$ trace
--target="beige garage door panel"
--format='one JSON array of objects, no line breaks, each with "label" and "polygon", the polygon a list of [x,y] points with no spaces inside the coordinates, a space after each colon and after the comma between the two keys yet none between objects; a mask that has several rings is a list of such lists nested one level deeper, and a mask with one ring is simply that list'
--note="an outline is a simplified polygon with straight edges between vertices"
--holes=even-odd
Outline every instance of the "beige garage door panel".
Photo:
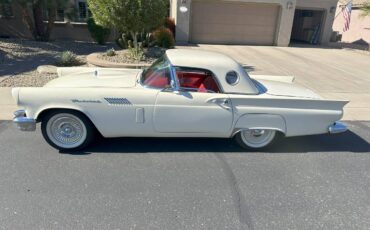
[{"label": "beige garage door panel", "polygon": [[229,2],[194,1],[192,4],[192,18],[191,37],[193,42],[206,43],[246,44],[253,44],[270,45],[274,44],[276,27],[279,13],[279,6],[270,4],[231,3]]}]

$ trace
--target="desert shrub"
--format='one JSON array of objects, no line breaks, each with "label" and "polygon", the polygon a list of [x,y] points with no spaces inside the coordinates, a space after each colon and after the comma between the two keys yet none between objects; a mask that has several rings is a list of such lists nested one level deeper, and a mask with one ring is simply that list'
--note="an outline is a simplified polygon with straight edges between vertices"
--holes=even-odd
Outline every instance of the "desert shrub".
[{"label": "desert shrub", "polygon": [[161,27],[159,28],[153,32],[153,36],[155,40],[157,45],[164,48],[173,48],[175,45],[175,41],[172,33],[170,29],[163,27]]},{"label": "desert shrub", "polygon": [[57,59],[56,64],[59,66],[73,66],[80,65],[82,64],[80,60],[78,58],[73,52],[69,51],[65,51],[57,55]]},{"label": "desert shrub", "polygon": [[109,49],[106,51],[106,55],[109,56],[115,56],[116,54],[115,50],[112,48],[110,49]]},{"label": "desert shrub", "polygon": [[174,19],[169,17],[166,17],[164,22],[164,26],[169,29],[172,33],[175,38],[176,31],[176,27]]},{"label": "desert shrub", "polygon": [[[116,39],[116,44],[122,49],[127,49],[131,47],[134,47],[134,44],[132,35],[128,33],[122,33],[119,38]],[[142,48],[147,48],[151,47],[156,43],[154,43],[152,35],[149,33],[140,33],[139,35],[138,33],[137,39],[138,43],[141,43]]]},{"label": "desert shrub", "polygon": [[96,42],[101,45],[104,45],[108,39],[110,34],[110,29],[96,24],[93,18],[89,18],[87,21],[88,30],[89,30],[91,36],[94,40]]},{"label": "desert shrub", "polygon": [[128,53],[130,58],[136,61],[140,61],[144,59],[144,52],[143,48],[140,47],[141,44],[139,44],[139,47],[131,47],[128,49]]}]

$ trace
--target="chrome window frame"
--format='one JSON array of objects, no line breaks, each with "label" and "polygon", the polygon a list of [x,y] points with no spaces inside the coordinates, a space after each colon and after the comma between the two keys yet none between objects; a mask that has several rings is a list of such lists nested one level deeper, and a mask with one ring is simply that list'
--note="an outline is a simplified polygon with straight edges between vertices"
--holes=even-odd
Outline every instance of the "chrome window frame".
[{"label": "chrome window frame", "polygon": [[[162,90],[167,88],[160,87],[156,87],[145,85],[142,78],[144,73],[144,70],[142,70],[141,73],[139,73],[138,83],[145,89],[149,89]],[[171,80],[175,79],[173,77],[172,68],[173,66],[169,60],[166,55],[164,55],[160,57],[161,58],[167,59],[165,60],[170,64],[166,67],[169,69],[170,76],[170,78]],[[152,63],[154,64],[159,58],[158,59],[154,62]],[[151,67],[150,65],[149,69]]]},{"label": "chrome window frame", "polygon": [[[210,72],[212,75],[212,77],[215,81],[220,91],[221,92],[217,93],[211,90],[206,89],[207,91],[207,93],[222,94],[224,94],[224,91],[222,85],[219,80],[217,76],[211,71],[207,69],[193,67],[185,66],[173,66],[171,62],[170,65],[172,69],[173,67],[173,70],[171,72],[173,71],[174,80],[177,87],[177,91],[183,88],[184,89],[186,89],[186,87],[181,87],[176,73],[176,68],[182,68],[197,69]],[[190,89],[196,89],[194,88],[187,88]],[[200,92],[194,92],[197,93],[202,93]]]}]

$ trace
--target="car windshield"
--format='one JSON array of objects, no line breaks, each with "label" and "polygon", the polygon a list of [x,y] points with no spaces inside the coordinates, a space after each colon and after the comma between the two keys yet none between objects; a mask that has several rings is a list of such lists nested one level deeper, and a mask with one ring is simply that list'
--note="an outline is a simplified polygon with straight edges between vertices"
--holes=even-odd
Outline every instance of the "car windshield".
[{"label": "car windshield", "polygon": [[153,63],[151,67],[142,72],[141,83],[145,86],[156,88],[166,88],[170,86],[171,79],[170,68],[170,64],[166,56],[163,56]]}]

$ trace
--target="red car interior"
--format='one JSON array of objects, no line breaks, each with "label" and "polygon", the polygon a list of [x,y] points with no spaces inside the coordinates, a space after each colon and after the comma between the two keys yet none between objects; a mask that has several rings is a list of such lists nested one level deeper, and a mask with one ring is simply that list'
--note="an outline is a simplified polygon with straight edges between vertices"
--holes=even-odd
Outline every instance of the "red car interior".
[{"label": "red car interior", "polygon": [[144,80],[144,84],[151,87],[160,88],[164,88],[170,85],[170,79],[166,73],[166,72],[164,69],[163,71],[153,72],[151,74],[147,74],[148,77]]},{"label": "red car interior", "polygon": [[198,89],[198,92],[207,92],[207,90],[210,90],[215,92],[218,93],[220,92],[219,88],[212,75],[210,72],[202,71],[189,71],[179,70],[176,72],[180,83],[180,87]]},{"label": "red car interior", "polygon": [[[199,70],[184,70],[180,69],[176,71],[179,82],[181,87],[186,88],[197,89],[197,92],[205,92],[212,91],[216,93],[220,93],[219,87],[215,81],[213,76],[211,72],[207,71]],[[144,84],[151,87],[160,88],[164,88],[170,86],[170,80],[169,73],[164,70],[159,71],[146,74],[146,79],[144,80]]]}]

